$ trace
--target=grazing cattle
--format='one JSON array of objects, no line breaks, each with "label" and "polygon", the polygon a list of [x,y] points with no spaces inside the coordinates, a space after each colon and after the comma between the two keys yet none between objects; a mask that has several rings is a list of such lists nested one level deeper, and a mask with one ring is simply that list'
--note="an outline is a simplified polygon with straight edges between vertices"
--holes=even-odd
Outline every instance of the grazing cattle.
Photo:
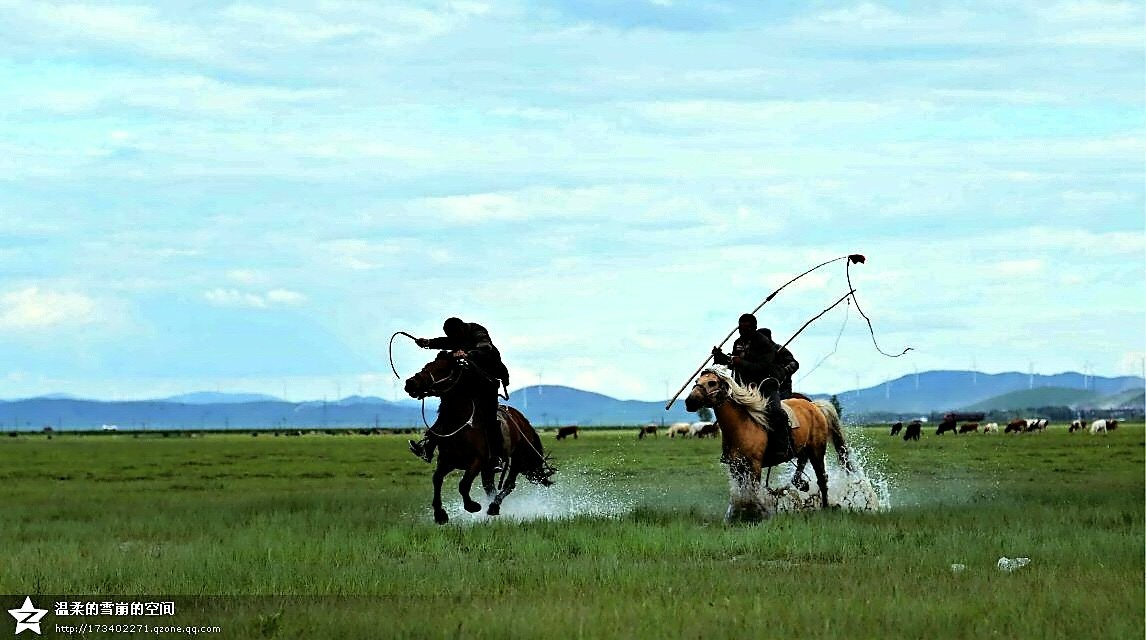
[{"label": "grazing cattle", "polygon": [[650,424],[639,428],[638,435],[637,434],[638,439],[643,439],[646,435],[650,435],[656,436],[658,433],[658,426],[654,424]]},{"label": "grazing cattle", "polygon": [[1008,423],[1003,433],[1020,433],[1027,427],[1027,421],[1023,419],[1014,419]]},{"label": "grazing cattle", "polygon": [[994,422],[990,422],[985,425],[982,432],[985,434],[997,434],[999,431],[999,427],[998,423]]},{"label": "grazing cattle", "polygon": [[978,422],[973,422],[971,423],[967,423],[960,425],[958,433],[960,434],[974,432],[978,432],[980,426]]},{"label": "grazing cattle", "polygon": [[674,438],[678,435],[685,437],[689,437],[691,428],[689,423],[683,422],[680,422],[671,424],[666,432],[670,438]]},{"label": "grazing cattle", "polygon": [[890,428],[890,435],[894,436],[898,435],[903,428],[903,424],[901,421],[893,424]]},{"label": "grazing cattle", "polygon": [[1043,431],[1045,430],[1048,424],[1048,419],[1042,418],[1031,418],[1026,420],[1027,425],[1025,429],[1026,432]]},{"label": "grazing cattle", "polygon": [[1089,433],[1093,434],[1102,433],[1107,433],[1109,428],[1109,421],[1105,419],[1099,419],[1092,422],[1089,427]]},{"label": "grazing cattle", "polygon": [[936,435],[941,435],[946,432],[950,431],[953,432],[957,432],[957,422],[954,417],[949,415],[944,417],[943,421],[939,424],[936,431]]},{"label": "grazing cattle", "polygon": [[694,434],[695,438],[717,437],[719,434],[719,426],[715,421],[711,423],[697,423],[702,425]]},{"label": "grazing cattle", "polygon": [[564,427],[559,427],[556,437],[557,440],[562,440],[570,436],[577,440],[579,430],[577,426],[566,426]]},{"label": "grazing cattle", "polygon": [[1073,432],[1087,428],[1087,421],[1078,419],[1073,420],[1068,430],[1068,433],[1073,433]]},{"label": "grazing cattle", "polygon": [[1118,420],[1114,419],[1107,419],[1107,430],[1112,431],[1118,428]]},{"label": "grazing cattle", "polygon": [[920,420],[912,420],[907,426],[903,437],[905,441],[920,440],[922,423]]}]

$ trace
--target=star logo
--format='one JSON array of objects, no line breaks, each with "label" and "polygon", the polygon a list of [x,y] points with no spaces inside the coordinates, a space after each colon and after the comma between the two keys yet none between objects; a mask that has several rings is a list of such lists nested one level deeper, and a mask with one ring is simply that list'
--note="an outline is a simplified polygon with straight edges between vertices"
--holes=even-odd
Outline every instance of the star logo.
[{"label": "star logo", "polygon": [[10,614],[16,619],[16,627],[15,634],[18,634],[25,630],[30,630],[37,634],[41,634],[40,621],[48,611],[36,608],[32,603],[30,597],[26,597],[25,602],[21,608],[8,610]]}]

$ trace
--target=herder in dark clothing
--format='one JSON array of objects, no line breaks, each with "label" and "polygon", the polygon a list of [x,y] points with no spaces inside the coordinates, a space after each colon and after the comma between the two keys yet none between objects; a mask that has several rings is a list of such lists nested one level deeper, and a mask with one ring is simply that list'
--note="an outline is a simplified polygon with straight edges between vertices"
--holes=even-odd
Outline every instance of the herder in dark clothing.
[{"label": "herder in dark clothing", "polygon": [[[475,398],[474,421],[485,429],[491,459],[497,467],[505,457],[501,431],[497,418],[499,384],[509,385],[509,376],[498,349],[493,343],[486,328],[476,323],[468,323],[452,316],[443,323],[445,336],[431,339],[417,338],[415,343],[422,348],[452,351],[455,357],[464,358],[481,374],[489,379],[478,384],[482,388]],[[428,462],[432,460],[435,443],[432,439],[424,438],[421,442],[409,441],[411,451]]]},{"label": "herder in dark clothing", "polygon": [[[753,314],[742,314],[738,324],[739,336],[734,343],[731,356],[724,354],[717,346],[712,349],[713,360],[716,364],[730,367],[736,379],[744,386],[754,385],[767,400],[766,411],[770,425],[788,425],[787,415],[780,406],[781,399],[792,397],[792,376],[800,366],[790,351],[774,342],[768,328],[757,329],[757,321]],[[775,450],[790,452],[791,442],[789,429],[774,428],[772,433],[780,439]]]}]

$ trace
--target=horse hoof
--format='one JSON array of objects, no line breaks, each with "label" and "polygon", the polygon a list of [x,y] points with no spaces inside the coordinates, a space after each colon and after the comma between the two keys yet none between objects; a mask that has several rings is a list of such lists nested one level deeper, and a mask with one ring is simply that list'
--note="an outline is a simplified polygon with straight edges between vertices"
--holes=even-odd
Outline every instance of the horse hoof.
[{"label": "horse hoof", "polygon": [[468,512],[473,513],[478,513],[481,509],[481,504],[475,501],[469,501],[464,503],[464,509]]},{"label": "horse hoof", "polygon": [[440,525],[448,523],[449,519],[448,514],[443,510],[435,511],[434,516],[435,522]]},{"label": "horse hoof", "polygon": [[487,514],[491,516],[496,516],[500,514],[500,505],[495,503],[491,503],[487,510]]}]

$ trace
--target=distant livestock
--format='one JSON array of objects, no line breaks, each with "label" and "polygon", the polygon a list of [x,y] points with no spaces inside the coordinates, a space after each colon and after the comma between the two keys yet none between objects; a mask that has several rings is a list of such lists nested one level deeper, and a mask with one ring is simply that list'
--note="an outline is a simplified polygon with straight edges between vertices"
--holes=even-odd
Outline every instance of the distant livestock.
[{"label": "distant livestock", "polygon": [[693,423],[702,425],[699,429],[694,432],[694,437],[698,438],[715,437],[719,436],[719,426],[717,422],[713,422],[711,423]]},{"label": "distant livestock", "polygon": [[1089,431],[1091,434],[1106,433],[1117,428],[1117,420],[1107,419],[1099,419],[1094,421],[1090,424]]},{"label": "distant livestock", "polygon": [[1068,430],[1068,433],[1071,433],[1087,428],[1087,421],[1078,419],[1073,420]]},{"label": "distant livestock", "polygon": [[958,433],[960,434],[974,432],[978,432],[980,425],[977,421],[960,425]]},{"label": "distant livestock", "polygon": [[903,437],[905,441],[919,440],[921,435],[922,422],[919,420],[912,420],[907,426]]},{"label": "distant livestock", "polygon": [[982,433],[987,434],[997,434],[999,431],[999,424],[995,422],[991,422],[984,425]]},{"label": "distant livestock", "polygon": [[903,428],[903,424],[901,421],[895,423],[891,425],[890,435],[894,436],[898,435]]},{"label": "distant livestock", "polygon": [[943,421],[938,426],[936,432],[937,436],[949,431],[953,432],[957,432],[957,422],[955,418],[949,415],[944,417]]},{"label": "distant livestock", "polygon": [[579,430],[577,426],[566,426],[564,427],[559,427],[556,437],[557,440],[562,440],[570,436],[577,440]]},{"label": "distant livestock", "polygon": [[674,438],[678,435],[684,437],[688,437],[690,434],[690,424],[685,422],[678,422],[669,426],[666,432],[670,438]]},{"label": "distant livestock", "polygon": [[658,426],[654,424],[650,424],[645,426],[640,427],[637,435],[638,439],[644,439],[648,435],[656,436],[658,433]]},{"label": "distant livestock", "polygon": [[1008,423],[1003,433],[1021,433],[1027,426],[1027,421],[1023,419],[1014,419]]},{"label": "distant livestock", "polygon": [[1040,431],[1045,431],[1048,424],[1048,419],[1042,418],[1030,418],[1026,420],[1027,425],[1025,431],[1029,432]]}]

